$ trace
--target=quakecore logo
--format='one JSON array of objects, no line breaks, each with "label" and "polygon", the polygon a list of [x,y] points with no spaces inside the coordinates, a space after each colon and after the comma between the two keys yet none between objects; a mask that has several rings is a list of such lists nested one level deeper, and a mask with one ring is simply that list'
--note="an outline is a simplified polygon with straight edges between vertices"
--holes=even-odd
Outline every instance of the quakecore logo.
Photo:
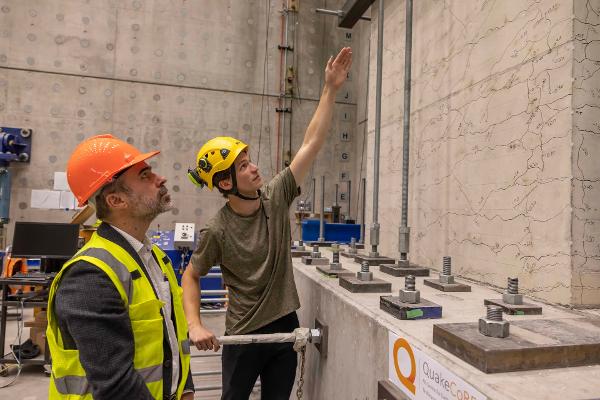
[{"label": "quakecore logo", "polygon": [[[397,376],[402,384],[408,389],[411,393],[416,394],[416,388],[414,383],[416,376],[416,362],[413,350],[407,341],[402,338],[400,338],[395,342],[393,351],[394,361],[394,365]],[[410,372],[409,376],[404,376],[400,369],[398,357],[398,353],[401,348],[405,350],[409,358],[410,364]]]},{"label": "quakecore logo", "polygon": [[443,375],[439,373],[429,366],[429,364],[425,361],[422,365],[423,372],[428,379],[433,382],[445,391],[450,393],[452,397],[458,400],[477,400],[476,397],[465,390],[457,389],[456,386],[456,382],[447,380]]}]

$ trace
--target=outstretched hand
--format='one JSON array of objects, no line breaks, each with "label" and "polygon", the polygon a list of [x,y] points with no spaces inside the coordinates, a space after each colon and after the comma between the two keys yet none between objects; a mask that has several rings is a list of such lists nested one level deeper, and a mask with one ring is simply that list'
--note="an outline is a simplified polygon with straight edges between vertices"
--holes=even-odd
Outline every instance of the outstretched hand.
[{"label": "outstretched hand", "polygon": [[335,90],[339,89],[347,79],[347,75],[352,64],[352,51],[350,47],[343,47],[334,60],[333,56],[331,56],[327,63],[325,70],[325,84]]}]

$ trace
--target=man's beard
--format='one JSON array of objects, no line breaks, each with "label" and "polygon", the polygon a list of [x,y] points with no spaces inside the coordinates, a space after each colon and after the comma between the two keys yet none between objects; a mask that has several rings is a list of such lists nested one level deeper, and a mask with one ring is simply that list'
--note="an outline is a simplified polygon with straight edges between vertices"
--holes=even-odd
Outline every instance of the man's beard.
[{"label": "man's beard", "polygon": [[159,215],[172,209],[173,207],[171,203],[170,195],[168,195],[168,190],[163,186],[155,198],[141,196],[133,193],[130,197],[131,197],[133,201],[134,207],[132,211],[132,216],[142,219],[152,221]]}]

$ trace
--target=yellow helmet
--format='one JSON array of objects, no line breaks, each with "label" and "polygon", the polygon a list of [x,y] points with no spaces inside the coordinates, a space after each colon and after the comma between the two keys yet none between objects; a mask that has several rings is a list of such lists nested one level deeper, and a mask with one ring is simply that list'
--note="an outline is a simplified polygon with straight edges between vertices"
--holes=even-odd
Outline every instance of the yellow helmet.
[{"label": "yellow helmet", "polygon": [[200,187],[207,186],[211,191],[213,188],[213,177],[216,173],[227,170],[233,165],[235,160],[241,152],[249,148],[244,142],[232,137],[216,137],[205,143],[200,149],[197,155],[196,167],[192,169],[188,168],[188,178],[196,185]]}]

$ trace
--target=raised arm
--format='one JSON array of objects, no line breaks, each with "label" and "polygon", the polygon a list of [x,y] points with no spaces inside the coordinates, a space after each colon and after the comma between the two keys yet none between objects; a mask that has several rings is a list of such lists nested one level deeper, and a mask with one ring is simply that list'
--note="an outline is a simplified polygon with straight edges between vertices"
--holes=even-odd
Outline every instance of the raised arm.
[{"label": "raised arm", "polygon": [[330,129],[336,94],[338,90],[345,82],[352,63],[352,50],[348,47],[344,47],[335,58],[331,57],[328,61],[325,70],[325,83],[321,97],[317,108],[306,131],[303,142],[300,148],[291,163],[290,169],[297,183],[301,184],[315,159],[318,153],[321,149]]}]

